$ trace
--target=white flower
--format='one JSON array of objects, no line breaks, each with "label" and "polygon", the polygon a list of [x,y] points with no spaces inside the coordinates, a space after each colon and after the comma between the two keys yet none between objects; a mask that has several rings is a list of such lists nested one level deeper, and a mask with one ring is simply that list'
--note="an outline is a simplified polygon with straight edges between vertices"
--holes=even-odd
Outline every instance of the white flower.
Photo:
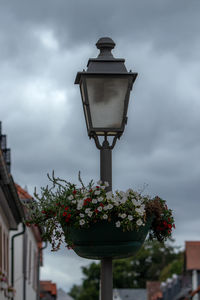
[{"label": "white flower", "polygon": [[120,198],[120,201],[123,205],[127,200],[126,196],[125,198],[124,196],[121,200]]},{"label": "white flower", "polygon": [[120,190],[119,194],[122,198],[123,197],[125,196],[125,192],[121,191]]},{"label": "white flower", "polygon": [[128,195],[131,193],[133,193],[133,190],[132,189],[128,189],[126,192],[127,196]]},{"label": "white flower", "polygon": [[91,217],[93,213],[92,211],[89,211],[88,214],[89,217]]},{"label": "white flower", "polygon": [[124,213],[122,214],[121,215],[122,220],[123,219],[126,218],[127,215]]},{"label": "white flower", "polygon": [[85,220],[81,219],[79,222],[79,223],[81,226],[85,224]]},{"label": "white flower", "polygon": [[141,206],[142,203],[140,199],[132,199],[132,203],[136,206]]},{"label": "white flower", "polygon": [[113,207],[113,205],[112,204],[108,204],[107,208],[108,206],[108,209],[112,209]]},{"label": "white flower", "polygon": [[133,216],[132,215],[128,215],[128,218],[131,222],[133,220]]},{"label": "white flower", "polygon": [[76,200],[72,200],[72,203],[75,204],[76,204],[77,201]]},{"label": "white flower", "polygon": [[92,199],[92,203],[95,204],[97,203],[97,199]]},{"label": "white flower", "polygon": [[138,219],[136,223],[138,226],[139,226],[143,225],[143,221],[140,219]]},{"label": "white flower", "polygon": [[102,207],[100,205],[97,209],[98,211],[102,211]]},{"label": "white flower", "polygon": [[86,215],[87,214],[90,212],[90,208],[86,208],[85,211]]},{"label": "white flower", "polygon": [[109,205],[103,207],[103,208],[105,211],[109,209],[108,206]]},{"label": "white flower", "polygon": [[98,185],[102,185],[102,181],[100,180],[98,181],[97,182]]},{"label": "white flower", "polygon": [[121,224],[120,221],[117,221],[116,223],[116,227],[120,227]]},{"label": "white flower", "polygon": [[74,198],[71,194],[69,197],[68,195],[68,200],[72,200]]},{"label": "white flower", "polygon": [[83,206],[81,206],[83,205],[79,203],[77,206],[77,210],[81,210]]},{"label": "white flower", "polygon": [[141,216],[143,216],[145,211],[143,207],[139,207],[134,210]]},{"label": "white flower", "polygon": [[109,184],[106,180],[104,183],[105,187],[108,187],[109,185]]},{"label": "white flower", "polygon": [[100,190],[96,190],[94,193],[95,195],[99,195],[100,194]]},{"label": "white flower", "polygon": [[84,216],[84,214],[80,213],[79,215],[82,219]]},{"label": "white flower", "polygon": [[145,205],[143,204],[140,206],[141,210],[145,211]]},{"label": "white flower", "polygon": [[107,219],[108,217],[108,215],[104,214],[103,217],[103,219]]},{"label": "white flower", "polygon": [[138,205],[138,201],[134,198],[133,200],[132,198],[132,202],[136,207]]},{"label": "white flower", "polygon": [[108,199],[112,199],[113,196],[112,191],[110,191],[106,193],[106,198]]},{"label": "white flower", "polygon": [[99,197],[97,200],[99,201],[97,202],[102,202],[103,201],[103,197]]}]

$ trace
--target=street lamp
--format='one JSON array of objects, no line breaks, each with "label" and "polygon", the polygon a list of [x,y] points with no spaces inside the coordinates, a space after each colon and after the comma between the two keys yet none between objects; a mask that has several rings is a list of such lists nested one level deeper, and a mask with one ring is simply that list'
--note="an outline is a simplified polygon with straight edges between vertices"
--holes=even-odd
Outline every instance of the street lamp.
[{"label": "street lamp", "polygon": [[79,84],[80,88],[88,133],[89,137],[102,136],[115,136],[118,138],[122,135],[127,119],[127,112],[130,93],[134,81],[137,75],[137,73],[128,72],[124,64],[125,60],[123,59],[115,59],[110,51],[116,46],[112,39],[108,38],[100,38],[96,45],[99,50],[100,48],[100,53],[98,57],[94,59],[89,59],[87,67],[87,71],[78,72],[75,80],[75,84]]},{"label": "street lamp", "polygon": [[[99,39],[96,45],[100,52],[97,58],[89,59],[87,66],[87,71],[78,72],[75,80],[75,84],[79,84],[81,93],[83,107],[88,134],[90,138],[93,138],[97,147],[100,151],[100,178],[103,182],[107,181],[109,184],[107,191],[112,191],[112,149],[114,148],[117,138],[120,138],[123,133],[127,120],[127,114],[130,92],[138,73],[128,72],[124,64],[125,60],[113,58],[111,51],[115,46],[115,44],[111,38],[105,37]],[[101,266],[101,300],[112,300],[112,258],[102,259]],[[108,137],[109,136],[113,137],[111,145],[109,144]],[[102,143],[101,143],[99,138],[101,135],[104,139]]]}]

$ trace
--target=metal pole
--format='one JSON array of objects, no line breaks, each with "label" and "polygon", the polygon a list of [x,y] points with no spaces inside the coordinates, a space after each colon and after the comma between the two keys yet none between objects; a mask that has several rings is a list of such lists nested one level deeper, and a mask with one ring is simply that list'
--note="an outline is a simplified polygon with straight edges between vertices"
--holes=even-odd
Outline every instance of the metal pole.
[{"label": "metal pole", "polygon": [[[193,270],[192,273],[192,291],[195,291],[198,287],[198,272],[197,270]],[[198,300],[199,298],[198,294],[197,294],[195,295],[194,295],[192,299],[194,300]]]},{"label": "metal pole", "polygon": [[[112,300],[113,298],[113,288],[112,267],[112,258],[105,258],[101,260],[101,292],[100,290],[101,296],[101,300]],[[101,181],[105,182],[106,180],[109,184],[109,187],[105,190],[110,191],[112,190],[112,151],[106,138],[105,139],[105,140],[100,151],[100,177]]]}]

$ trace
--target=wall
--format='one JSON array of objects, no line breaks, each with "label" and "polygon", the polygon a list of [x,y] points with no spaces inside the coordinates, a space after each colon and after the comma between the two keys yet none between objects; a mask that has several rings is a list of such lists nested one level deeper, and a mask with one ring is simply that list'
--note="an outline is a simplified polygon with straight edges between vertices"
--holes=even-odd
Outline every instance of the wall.
[{"label": "wall", "polygon": [[[24,294],[25,292],[25,300],[37,300],[37,269],[38,249],[37,242],[33,233],[32,229],[26,226],[26,233],[15,238],[14,243],[14,286],[16,290],[16,294],[14,300],[23,300]],[[11,236],[23,230],[22,224],[20,224],[18,232],[11,232]],[[24,286],[24,277],[25,279],[25,289]]]},{"label": "wall", "polygon": [[[4,273],[8,279],[9,275],[9,254],[8,256],[9,250],[9,235],[8,224],[6,220],[6,218],[0,206],[0,272]],[[0,299],[2,300],[7,299],[4,294],[4,291],[0,290]]]}]

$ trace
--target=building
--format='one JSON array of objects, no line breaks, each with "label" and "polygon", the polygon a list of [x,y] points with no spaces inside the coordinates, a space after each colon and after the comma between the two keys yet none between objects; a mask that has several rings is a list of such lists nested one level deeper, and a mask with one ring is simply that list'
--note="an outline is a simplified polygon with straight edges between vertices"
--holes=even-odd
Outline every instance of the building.
[{"label": "building", "polygon": [[147,293],[146,289],[113,289],[113,300],[135,300],[133,299],[142,300],[146,300],[147,298]]},{"label": "building", "polygon": [[185,268],[184,272],[181,276],[173,275],[172,278],[168,278],[165,282],[159,283],[161,282],[147,282],[147,288],[148,300],[190,300],[188,299],[199,300],[200,298],[200,241],[186,241],[185,246]]},{"label": "building", "polygon": [[43,300],[56,300],[57,298],[57,288],[56,284],[49,280],[50,281],[40,281],[40,299]]},{"label": "building", "polygon": [[12,276],[12,266],[11,253],[10,251],[11,247],[10,234],[11,230],[16,231],[24,216],[23,211],[22,205],[19,199],[15,186],[13,179],[10,173],[10,151],[6,145],[6,136],[2,135],[1,128],[1,122],[0,125],[0,300],[8,299],[8,295],[12,295],[13,291]]},{"label": "building", "polygon": [[[34,226],[27,227],[22,223],[18,225],[18,230],[17,234],[11,234],[11,239],[13,242],[14,261],[13,262],[14,274],[13,278],[14,286],[17,292],[14,300],[39,300],[39,276],[40,272],[39,271],[42,264],[42,244],[41,231],[38,227]],[[31,201],[34,201],[32,196],[24,189],[21,188],[20,185],[16,184],[17,193],[22,203],[27,203]],[[25,217],[28,213],[26,207],[23,207]]]},{"label": "building", "polygon": [[23,221],[26,218],[27,210],[23,204],[34,200],[24,189],[22,189],[19,185],[15,184],[10,173],[10,149],[7,149],[6,136],[2,134],[1,121],[0,124],[0,300],[12,299],[17,300],[39,300],[39,270],[42,263],[42,247],[41,230],[36,226],[26,227]]},{"label": "building", "polygon": [[73,298],[66,293],[62,288],[59,288],[57,291],[57,300],[73,300]]}]

